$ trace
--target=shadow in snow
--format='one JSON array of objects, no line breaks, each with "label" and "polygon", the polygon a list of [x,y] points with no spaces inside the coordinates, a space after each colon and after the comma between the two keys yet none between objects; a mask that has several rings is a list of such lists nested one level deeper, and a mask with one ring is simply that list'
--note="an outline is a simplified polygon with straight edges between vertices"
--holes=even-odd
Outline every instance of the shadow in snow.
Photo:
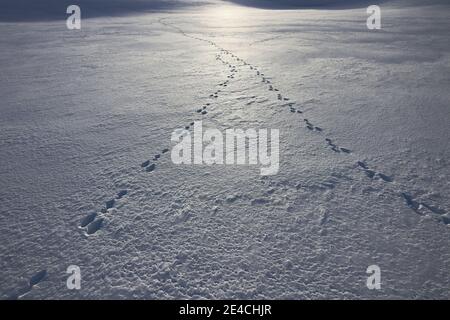
[{"label": "shadow in snow", "polygon": [[70,5],[77,4],[81,9],[81,14],[82,18],[90,18],[106,16],[117,16],[143,13],[147,12],[172,10],[192,6],[204,4],[205,2],[201,0],[75,0],[1,0],[0,11],[0,21],[5,21],[9,22],[18,21],[40,21],[63,20],[67,19],[66,9]]}]

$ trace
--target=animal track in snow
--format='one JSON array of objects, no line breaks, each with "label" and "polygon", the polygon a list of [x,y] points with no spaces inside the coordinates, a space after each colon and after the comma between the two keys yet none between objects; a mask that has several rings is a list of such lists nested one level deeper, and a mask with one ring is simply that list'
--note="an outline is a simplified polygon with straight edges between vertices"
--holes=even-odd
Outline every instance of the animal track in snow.
[{"label": "animal track in snow", "polygon": [[122,199],[123,197],[127,195],[128,191],[125,189],[121,190],[117,193],[116,199]]},{"label": "animal track in snow", "polygon": [[406,205],[415,211],[420,214],[418,210],[419,210],[420,205],[417,201],[413,200],[413,199],[409,194],[403,193],[402,194],[402,195],[406,203]]},{"label": "animal track in snow", "polygon": [[[93,211],[88,213],[85,217],[81,219],[79,226],[81,229],[85,230],[85,234],[89,236],[95,233],[103,227],[104,217],[99,217],[98,212]],[[109,200],[105,202],[105,206],[99,211],[103,214],[106,214],[110,209],[114,208],[117,202],[122,199],[128,194],[128,190],[122,188],[116,195],[116,197]]]},{"label": "animal track in snow", "polygon": [[30,278],[28,282],[28,284],[21,288],[17,289],[11,294],[9,294],[7,299],[10,300],[17,300],[21,298],[27,294],[38,284],[44,280],[47,276],[48,275],[47,270],[44,269],[36,273],[32,276]]},{"label": "animal track in snow", "polygon": [[[427,210],[433,213],[440,215],[440,220],[446,225],[450,224],[450,218],[445,211],[441,209],[423,202],[419,202],[415,200],[410,196],[404,192],[403,197],[408,207],[409,207],[419,213],[425,210]],[[394,181],[392,177],[383,173],[374,170],[370,168],[363,162],[359,161],[358,164],[367,177],[374,180],[379,180],[390,183]],[[351,150],[345,147],[341,147],[334,143],[331,139],[327,138],[326,141],[333,151],[339,153],[351,153]],[[307,119],[304,120],[308,129],[312,131],[322,131],[322,128],[315,126]],[[250,65],[250,70],[256,70],[256,75],[259,76],[263,76],[263,75],[257,68]],[[288,98],[284,98],[282,94],[278,92],[277,97],[278,101],[288,100]],[[290,112],[293,113],[298,112],[292,105],[288,104]],[[271,83],[268,87],[268,90],[277,92],[279,90],[274,88],[274,87]],[[267,83],[267,79],[263,77],[261,81]]]},{"label": "animal track in snow", "polygon": [[333,151],[339,153],[341,152],[349,154],[350,152],[351,154],[351,150],[350,150],[346,148],[337,146],[330,138],[326,138],[325,141],[327,142],[328,146],[330,146]]},{"label": "animal track in snow", "polygon": [[[296,113],[301,114],[304,112],[300,110],[295,108],[293,103],[289,103],[288,105],[291,113]],[[321,132],[321,129],[320,130]]]},{"label": "animal track in snow", "polygon": [[424,216],[422,215],[426,215],[427,211],[432,213],[436,215],[438,215],[440,221],[446,225],[450,225],[450,218],[447,214],[445,210],[426,203],[414,199],[410,194],[403,192],[401,195],[407,206],[418,214]]},{"label": "animal track in snow", "polygon": [[393,178],[384,174],[371,169],[370,169],[366,163],[362,161],[358,161],[357,164],[364,172],[370,179],[380,179],[386,182],[393,182]]},{"label": "animal track in snow", "polygon": [[115,199],[112,199],[108,200],[105,204],[106,210],[113,208],[115,204]]},{"label": "animal track in snow", "polygon": [[35,274],[30,278],[29,283],[30,287],[32,287],[36,285],[42,281],[44,280],[47,275],[47,270],[41,270]]},{"label": "animal track in snow", "polygon": [[[450,218],[447,214],[445,210],[421,201],[416,200],[413,196],[406,192],[402,192],[401,195],[406,206],[408,207],[418,214],[423,216],[430,212],[434,214],[439,215],[439,220],[447,225],[450,224]],[[368,177],[373,180],[377,179],[381,180],[385,182],[392,182],[395,180],[393,178],[384,174],[371,169],[365,162],[361,161],[357,161],[358,166],[366,175]]]},{"label": "animal track in snow", "polygon": [[387,182],[391,182],[393,181],[392,177],[390,177],[382,173],[379,172],[377,173],[380,178],[384,181]]},{"label": "animal track in snow", "polygon": [[91,235],[97,232],[103,225],[104,218],[100,218],[96,220],[95,220],[87,226],[86,234],[89,235]]},{"label": "animal track in snow", "polygon": [[93,213],[90,213],[81,220],[80,224],[80,228],[84,229],[86,235],[90,235],[94,233],[100,229],[104,218],[100,218],[96,220],[97,214],[96,212],[91,212]]},{"label": "animal track in snow", "polygon": [[[305,119],[302,120],[305,122],[307,129],[309,129],[311,131],[316,131],[321,132],[323,131],[322,128],[318,127],[319,126],[314,126],[309,120],[305,118]],[[291,112],[293,112],[292,109]]]},{"label": "animal track in snow", "polygon": [[[289,98],[283,96],[279,91],[268,79],[268,77],[256,67],[246,62],[235,54],[219,46],[212,41],[189,35],[179,28],[168,23],[162,22],[162,18],[160,22],[176,30],[187,37],[208,43],[216,48],[221,52],[215,57],[230,68],[230,75],[226,78],[233,79],[237,70],[237,66],[224,60],[221,55],[225,55],[230,56],[243,66],[248,66],[249,69],[256,73],[256,77],[261,77],[262,83],[270,84],[267,89],[272,92],[276,92],[278,101],[289,101]],[[406,193],[403,196],[407,206],[415,210],[421,210],[425,209],[441,216],[441,221],[446,224],[450,224],[450,219],[444,210],[435,207],[422,202],[417,201]],[[359,161],[358,165],[363,172],[371,179],[381,180],[385,182],[393,182],[393,178],[389,176],[371,169],[363,162]],[[352,151],[346,148],[336,145],[331,139],[327,138],[326,141],[328,146],[336,153],[351,153]],[[305,119],[306,126],[311,131],[321,132],[322,128],[312,125],[312,123]],[[289,105],[291,113],[302,113],[302,111],[295,108],[291,105]],[[306,103],[314,103],[319,100],[312,99],[305,102]],[[202,109],[197,111],[198,113],[202,113],[206,110]],[[217,98],[218,93],[212,95],[212,98]],[[224,87],[228,83],[223,83],[219,86]]]},{"label": "animal track in snow", "polygon": [[[141,167],[147,172],[151,172],[155,170],[156,166],[156,164],[155,163],[151,163],[150,160],[147,160],[141,164]],[[152,159],[155,161],[159,159],[160,157],[156,158]]]}]

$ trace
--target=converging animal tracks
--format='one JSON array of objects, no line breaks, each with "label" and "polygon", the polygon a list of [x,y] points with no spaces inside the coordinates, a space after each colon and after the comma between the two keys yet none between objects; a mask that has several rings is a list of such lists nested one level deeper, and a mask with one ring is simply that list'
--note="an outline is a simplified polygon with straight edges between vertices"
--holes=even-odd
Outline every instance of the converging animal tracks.
[{"label": "converging animal tracks", "polygon": [[[251,71],[255,77],[260,79],[260,84],[266,87],[267,92],[273,96],[260,101],[278,101],[278,106],[298,117],[293,120],[304,124],[307,131],[312,133],[326,135],[326,130],[312,122],[310,118],[305,118],[305,112],[300,105],[293,101],[287,96],[272,82],[272,78],[257,67],[241,58],[235,53],[222,47],[215,42],[210,40],[189,34],[178,27],[169,22],[167,18],[162,18],[157,21],[163,25],[188,38],[206,43],[218,51],[215,59],[228,69],[228,73],[223,81],[218,83],[209,96],[209,101],[198,107],[193,110],[194,114],[200,115],[199,121],[203,117],[208,116],[211,109],[218,103],[217,100],[221,95],[227,95],[227,89],[232,81],[237,81],[236,75],[242,70],[246,69]],[[81,220],[80,227],[84,230],[86,235],[92,235],[99,231],[107,218],[105,215],[122,197],[127,196],[128,190],[122,190],[113,198],[105,203],[105,206],[97,212],[92,212],[88,214]],[[405,205],[417,212],[419,207],[422,208],[419,212],[426,212],[426,211],[440,215],[440,221],[448,224],[450,218],[446,215],[446,211],[442,209],[437,210],[432,206],[422,203],[416,205],[410,196],[403,196],[409,193],[401,193],[401,197],[405,200]],[[371,180],[380,180],[390,184],[395,180],[390,176],[373,170],[364,161],[357,161],[356,169],[360,170]],[[144,160],[139,166],[143,172],[148,174],[154,172],[157,168],[159,159],[169,153],[169,148],[163,148],[160,152],[155,154],[151,159]],[[332,152],[347,155],[355,153],[345,146],[339,146],[332,137],[324,137],[324,145],[329,148]],[[191,130],[195,122],[191,121],[181,126],[185,130]],[[251,97],[247,105],[253,104],[257,101],[257,97],[248,92],[248,96]]]},{"label": "converging animal tracks", "polygon": [[[3,280],[1,296],[8,299],[74,298],[217,299],[287,299],[448,297],[448,235],[450,218],[447,176],[450,165],[445,145],[446,99],[445,51],[422,49],[439,40],[438,50],[444,48],[443,17],[437,29],[430,23],[426,29],[436,31],[431,40],[413,35],[403,12],[389,11],[399,22],[385,25],[389,32],[367,31],[359,10],[289,10],[259,9],[221,2],[184,7],[184,2],[170,10],[155,10],[108,19],[88,17],[80,30],[59,30],[55,21],[35,25],[32,31],[21,24],[5,24],[7,53],[1,67],[8,81],[3,81],[2,132],[4,137],[0,146],[5,162],[0,173],[6,186],[0,196],[5,203],[1,217]],[[368,289],[364,275],[370,265],[380,266],[383,290]],[[67,282],[72,265],[79,271],[76,289]],[[25,37],[31,43],[15,47]]]}]

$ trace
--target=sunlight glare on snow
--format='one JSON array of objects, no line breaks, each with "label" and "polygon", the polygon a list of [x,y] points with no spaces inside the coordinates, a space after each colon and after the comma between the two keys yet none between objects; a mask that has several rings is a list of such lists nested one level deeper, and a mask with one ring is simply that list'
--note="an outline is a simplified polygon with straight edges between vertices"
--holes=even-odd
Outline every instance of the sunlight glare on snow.
[{"label": "sunlight glare on snow", "polygon": [[248,13],[249,13],[247,9],[239,6],[225,5],[226,6],[215,7],[207,10],[210,17],[216,18],[221,21],[221,26],[227,27],[231,27],[235,26],[237,22],[241,21],[244,19],[249,18]]}]

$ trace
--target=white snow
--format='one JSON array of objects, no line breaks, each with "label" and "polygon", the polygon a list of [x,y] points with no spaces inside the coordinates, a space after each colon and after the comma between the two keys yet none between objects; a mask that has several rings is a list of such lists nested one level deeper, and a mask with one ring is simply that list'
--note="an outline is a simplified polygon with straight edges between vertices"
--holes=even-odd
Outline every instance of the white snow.
[{"label": "white snow", "polygon": [[[365,8],[276,10],[211,1],[207,4],[135,15],[83,19],[81,31],[66,30],[64,20],[0,22],[0,97],[0,201],[0,297],[31,299],[119,298],[184,299],[321,299],[325,298],[366,299],[450,298],[450,225],[449,168],[450,78],[449,7],[445,5],[413,6],[399,2],[382,4],[382,31],[367,31]],[[201,119],[204,127],[224,129],[271,128],[280,130],[280,170],[275,176],[261,177],[257,166],[174,165],[170,158],[172,131],[186,127]],[[78,264],[82,273],[81,290],[66,289],[66,267]],[[381,267],[382,290],[368,290],[366,268],[373,263]]]}]

